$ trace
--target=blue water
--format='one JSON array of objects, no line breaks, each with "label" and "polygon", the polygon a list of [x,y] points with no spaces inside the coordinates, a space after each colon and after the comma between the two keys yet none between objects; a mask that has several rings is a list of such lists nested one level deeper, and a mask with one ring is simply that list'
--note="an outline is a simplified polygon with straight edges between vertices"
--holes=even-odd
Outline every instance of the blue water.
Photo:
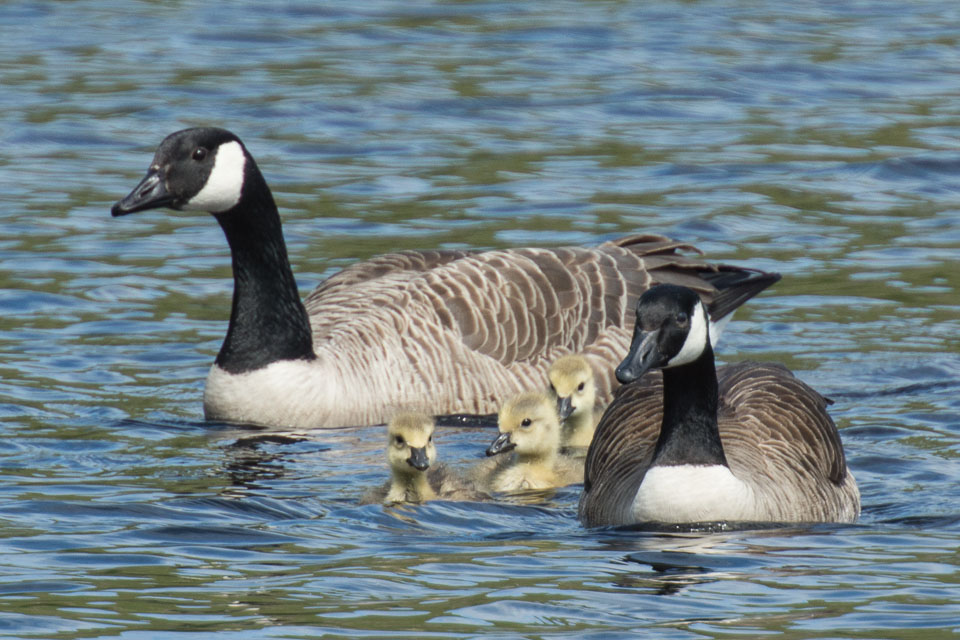
[{"label": "blue water", "polygon": [[[939,638],[960,632],[960,483],[960,270],[960,4],[946,0],[805,2],[783,5],[735,0],[648,3],[628,1],[551,2],[116,3],[94,1],[0,3],[0,521],[0,638],[302,638],[410,637],[425,638]],[[578,486],[561,490],[537,503],[436,503],[413,507],[357,506],[358,497],[385,478],[380,428],[331,431],[292,441],[254,440],[257,433],[202,421],[202,382],[225,331],[231,288],[228,251],[220,231],[207,215],[158,211],[112,220],[108,208],[140,179],[160,139],[174,130],[202,123],[238,132],[259,162],[281,207],[292,263],[304,293],[345,264],[393,249],[588,244],[639,230],[663,233],[696,244],[712,259],[781,272],[784,280],[739,311],[717,351],[719,359],[779,361],[828,396],[864,498],[857,525],[691,533],[585,530],[575,520]],[[492,438],[489,432],[449,427],[437,435],[441,458],[454,466],[475,461]]]}]

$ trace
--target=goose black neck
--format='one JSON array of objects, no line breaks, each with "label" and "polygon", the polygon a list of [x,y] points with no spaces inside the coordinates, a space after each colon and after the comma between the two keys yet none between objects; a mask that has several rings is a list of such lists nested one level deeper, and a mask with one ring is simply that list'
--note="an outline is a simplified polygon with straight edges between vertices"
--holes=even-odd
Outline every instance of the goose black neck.
[{"label": "goose black neck", "polygon": [[693,362],[663,370],[664,401],[663,421],[652,464],[665,466],[674,465],[727,465],[720,437],[717,419],[718,401],[718,383],[712,349],[708,344],[699,358]]},{"label": "goose black neck", "polygon": [[229,373],[241,373],[258,369],[280,360],[315,359],[308,315],[302,303],[289,262],[278,212],[270,190],[256,166],[248,162],[240,203],[230,210],[214,215],[224,232],[231,249],[234,287],[231,315],[227,334],[215,363]]}]

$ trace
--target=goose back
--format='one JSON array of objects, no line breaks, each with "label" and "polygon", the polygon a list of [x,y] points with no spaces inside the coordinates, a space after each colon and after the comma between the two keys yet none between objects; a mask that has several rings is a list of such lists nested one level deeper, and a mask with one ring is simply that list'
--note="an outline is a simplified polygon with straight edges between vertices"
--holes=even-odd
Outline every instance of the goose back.
[{"label": "goose back", "polygon": [[656,283],[682,283],[696,289],[713,313],[726,314],[780,276],[710,263],[679,252],[696,248],[655,235],[634,235],[591,248],[517,249],[490,251],[409,251],[381,256],[348,267],[321,284],[305,299],[319,365],[336,369],[335,378],[344,381],[333,423],[382,421],[384,412],[395,409],[448,413],[493,414],[502,400],[529,388],[531,380],[544,379],[551,360],[572,352],[581,352],[601,374],[596,377],[598,399],[608,400],[617,385],[612,368],[629,344],[633,319],[632,307],[641,293]]}]

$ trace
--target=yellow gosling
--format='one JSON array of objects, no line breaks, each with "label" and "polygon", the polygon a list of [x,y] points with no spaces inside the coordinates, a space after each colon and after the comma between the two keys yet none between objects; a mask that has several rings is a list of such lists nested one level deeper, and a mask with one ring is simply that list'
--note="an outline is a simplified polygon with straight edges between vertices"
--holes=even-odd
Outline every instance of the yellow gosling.
[{"label": "yellow gosling", "polygon": [[437,452],[433,440],[435,422],[430,416],[414,413],[399,413],[387,425],[388,437],[386,455],[392,479],[382,486],[367,492],[360,504],[380,503],[384,504],[409,503],[421,503],[431,500],[478,501],[487,500],[489,496],[476,490],[473,484],[467,482],[458,474],[443,464],[437,462]]},{"label": "yellow gosling", "polygon": [[557,411],[562,422],[561,443],[565,448],[584,448],[589,447],[596,426],[602,414],[602,410],[596,408],[596,387],[593,368],[585,357],[577,354],[571,354],[562,357],[553,362],[548,372],[550,383],[550,392],[556,401]]},{"label": "yellow gosling", "polygon": [[438,499],[438,491],[431,481],[435,479],[436,473],[428,475],[428,470],[436,463],[437,453],[433,441],[435,427],[434,420],[426,415],[411,413],[401,413],[392,418],[387,427],[387,443],[386,456],[388,465],[391,471],[391,480],[385,485],[368,493],[360,502],[365,503],[381,502],[385,504],[402,503],[417,503]]},{"label": "yellow gosling", "polygon": [[497,466],[488,477],[485,484],[493,491],[503,492],[544,489],[565,486],[582,480],[582,464],[578,470],[563,462],[560,455],[560,426],[554,400],[547,394],[540,392],[527,392],[514,397],[503,406],[498,417],[500,434],[487,450],[487,456],[510,453],[510,460]]}]

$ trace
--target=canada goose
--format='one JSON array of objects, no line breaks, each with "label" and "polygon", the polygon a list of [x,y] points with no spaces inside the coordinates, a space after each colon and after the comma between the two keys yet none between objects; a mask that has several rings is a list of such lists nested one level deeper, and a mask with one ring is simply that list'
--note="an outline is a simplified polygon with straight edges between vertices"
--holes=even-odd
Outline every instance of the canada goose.
[{"label": "canada goose", "polygon": [[580,354],[571,354],[562,357],[553,362],[548,371],[550,393],[556,398],[557,411],[562,422],[561,442],[564,447],[575,449],[588,447],[592,439],[595,427],[603,411],[596,408],[596,393],[595,374],[588,360]]},{"label": "canada goose", "polygon": [[[859,490],[846,464],[840,437],[826,409],[828,401],[782,366],[746,362],[724,367],[717,377],[705,308],[696,293],[684,287],[661,285],[644,292],[638,303],[635,333],[628,354],[615,372],[623,385],[601,420],[587,455],[584,485],[579,507],[580,518],[586,526],[635,524],[645,522],[687,523],[721,521],[770,522],[854,521],[860,512]],[[650,369],[662,369],[662,376],[641,376]],[[657,393],[662,388],[662,405]]]},{"label": "canada goose", "polygon": [[391,473],[391,480],[383,486],[368,492],[361,500],[361,504],[380,503],[388,504],[399,503],[418,503],[436,499],[463,500],[477,499],[478,495],[472,491],[444,465],[436,463],[437,454],[433,439],[435,424],[433,418],[425,415],[412,413],[400,413],[393,417],[387,427],[387,460]]},{"label": "canada goose", "polygon": [[498,416],[499,435],[486,451],[487,456],[510,453],[508,459],[494,468],[485,483],[490,490],[500,492],[545,489],[581,482],[583,478],[583,462],[560,455],[560,424],[553,398],[541,392],[526,392],[513,397],[505,403]]},{"label": "canada goose", "polygon": [[[654,282],[684,283],[705,297],[713,322],[723,322],[736,307],[779,279],[779,275],[704,262],[677,253],[693,247],[658,236],[638,235],[607,242],[595,248],[518,249],[477,252],[460,250],[408,251],[380,256],[348,267],[323,282],[302,302],[289,264],[279,216],[271,191],[249,152],[236,135],[218,128],[193,128],[171,134],[160,145],[144,179],[111,209],[114,217],[160,207],[211,212],[223,229],[231,250],[235,285],[228,332],[205,383],[204,410],[207,419],[282,427],[315,428],[384,423],[395,409],[436,414],[492,414],[501,400],[523,390],[530,380],[542,379],[551,359],[576,350],[612,367],[629,342],[630,304]],[[608,398],[614,382],[611,371],[598,381],[601,397]]]}]

